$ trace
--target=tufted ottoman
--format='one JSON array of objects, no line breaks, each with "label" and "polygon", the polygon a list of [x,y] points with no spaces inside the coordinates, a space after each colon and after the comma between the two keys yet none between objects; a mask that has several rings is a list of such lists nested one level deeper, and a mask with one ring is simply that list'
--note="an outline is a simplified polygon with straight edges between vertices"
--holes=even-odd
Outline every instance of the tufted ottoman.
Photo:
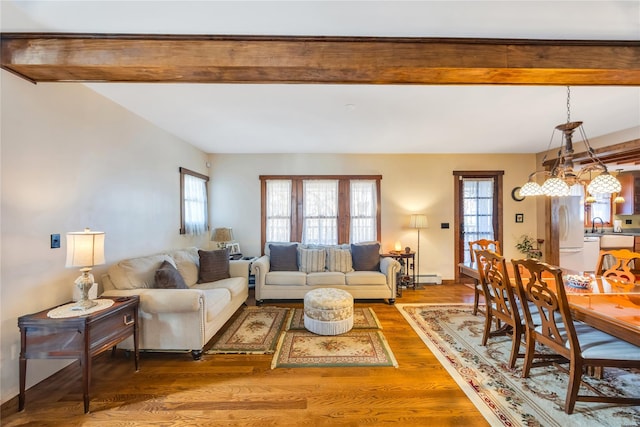
[{"label": "tufted ottoman", "polygon": [[348,332],[353,328],[353,296],[348,292],[340,289],[328,288],[319,288],[310,291],[304,295],[304,322],[305,328],[311,332],[321,335],[336,335]]}]

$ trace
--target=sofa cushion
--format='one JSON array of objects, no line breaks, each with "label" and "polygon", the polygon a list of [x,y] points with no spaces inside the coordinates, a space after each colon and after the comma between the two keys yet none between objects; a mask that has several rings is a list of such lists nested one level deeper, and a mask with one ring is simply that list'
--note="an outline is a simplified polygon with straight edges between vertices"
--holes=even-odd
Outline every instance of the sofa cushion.
[{"label": "sofa cushion", "polygon": [[229,268],[229,254],[227,249],[223,249],[219,250],[209,251],[198,250],[200,265],[198,283],[213,282],[219,280],[225,279],[230,277]]},{"label": "sofa cushion", "polygon": [[231,277],[231,278],[219,280],[215,282],[211,282],[199,284],[194,285],[193,289],[207,290],[210,289],[225,289],[229,291],[233,297],[240,294],[244,292],[247,287],[246,281],[244,277]]},{"label": "sofa cushion", "polygon": [[349,273],[345,274],[346,285],[386,285],[387,283],[386,277],[383,273],[372,271],[356,271]]},{"label": "sofa cushion", "polygon": [[232,298],[231,293],[228,289],[220,288],[216,288],[214,289],[210,289],[204,290],[205,296],[205,303],[206,321],[211,322],[225,310],[229,304]]},{"label": "sofa cushion", "polygon": [[302,272],[296,271],[282,271],[278,272],[270,272],[266,274],[265,281],[265,285],[273,285],[296,286],[302,286],[306,285],[307,274]]},{"label": "sofa cushion", "polygon": [[194,247],[183,249],[174,251],[168,254],[174,259],[176,268],[183,278],[187,286],[191,287],[198,282],[199,266],[199,259],[198,248]]},{"label": "sofa cushion", "polygon": [[297,254],[297,244],[289,245],[278,245],[270,244],[270,271],[298,271]]},{"label": "sofa cushion", "polygon": [[110,266],[108,270],[109,277],[114,287],[120,290],[127,290],[145,288],[153,288],[155,285],[155,273],[165,260],[173,264],[173,260],[166,254],[158,254],[149,256],[124,260]]},{"label": "sofa cushion", "polygon": [[299,271],[305,272],[305,273],[322,272],[325,270],[325,265],[326,253],[324,249],[310,249],[300,248],[298,252],[300,257],[299,260]]},{"label": "sofa cushion", "polygon": [[333,272],[340,272],[345,273],[353,271],[352,256],[351,252],[348,248],[334,247],[327,247],[327,270]]},{"label": "sofa cushion", "polygon": [[187,289],[188,287],[183,278],[175,267],[168,261],[164,261],[158,270],[156,270],[155,277],[155,287],[163,289]]},{"label": "sofa cushion", "polygon": [[379,242],[374,244],[352,244],[351,248],[353,267],[356,271],[380,271],[380,246]]},{"label": "sofa cushion", "polygon": [[319,272],[315,273],[311,273],[307,274],[307,285],[312,286],[337,285],[341,285],[343,286],[346,284],[345,279],[345,274],[338,272]]}]

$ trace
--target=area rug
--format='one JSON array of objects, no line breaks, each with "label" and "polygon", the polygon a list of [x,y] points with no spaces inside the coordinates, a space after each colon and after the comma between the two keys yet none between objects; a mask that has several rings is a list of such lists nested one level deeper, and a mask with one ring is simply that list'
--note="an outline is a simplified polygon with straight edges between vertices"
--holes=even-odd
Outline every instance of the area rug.
[{"label": "area rug", "polygon": [[278,344],[278,348],[272,360],[271,368],[326,367],[398,367],[396,360],[384,336],[381,331],[352,330],[344,334],[333,336],[324,336],[301,330],[290,330],[284,332]]},{"label": "area rug", "polygon": [[[617,406],[609,404],[578,402],[572,415],[565,414],[563,409],[567,386],[568,375],[556,366],[533,367],[530,378],[521,378],[522,362],[520,358],[514,370],[507,367],[510,353],[510,337],[490,337],[486,347],[480,345],[484,320],[483,316],[472,316],[472,305],[395,304],[397,308],[491,425],[518,426],[640,426],[640,406]],[[623,394],[636,396],[640,394],[640,372],[605,368],[605,378],[601,380],[590,377],[586,379],[592,387],[608,395]],[[580,394],[590,393],[583,387]]]},{"label": "area rug", "polygon": [[[353,329],[382,329],[382,327],[372,308],[368,307],[354,307],[354,322]],[[300,308],[295,308],[291,317],[290,316],[290,321],[286,328],[288,330],[304,330],[304,310]]]},{"label": "area rug", "polygon": [[272,307],[245,307],[241,313],[214,343],[206,354],[226,354],[230,353],[243,354],[270,354],[274,352],[281,332],[290,312],[290,308]]}]

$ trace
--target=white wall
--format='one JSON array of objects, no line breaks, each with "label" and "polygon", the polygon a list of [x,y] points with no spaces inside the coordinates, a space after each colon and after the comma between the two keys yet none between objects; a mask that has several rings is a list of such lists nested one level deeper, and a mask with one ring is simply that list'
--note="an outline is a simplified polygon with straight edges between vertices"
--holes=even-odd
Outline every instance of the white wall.
[{"label": "white wall", "polygon": [[[206,154],[171,135],[79,84],[31,84],[3,70],[0,75],[1,93],[1,198],[1,306],[1,397],[3,403],[18,394],[18,358],[20,343],[17,318],[70,300],[78,270],[65,268],[65,233],[89,227],[106,232],[105,252],[108,264],[129,257],[180,247],[207,245],[207,238],[193,239],[179,235],[179,166],[207,174]],[[53,373],[69,362],[51,360],[28,361],[27,388]],[[62,235],[61,249],[50,249],[50,236],[53,232]],[[106,270],[106,266],[93,268],[96,278]]]},{"label": "white wall", "polygon": [[[417,231],[408,228],[409,214],[424,213],[428,216],[429,228],[420,232],[420,273],[440,273],[444,279],[452,279],[455,273],[454,256],[454,179],[452,170],[504,170],[504,252],[508,259],[521,256],[515,249],[515,240],[525,232],[536,237],[535,200],[529,198],[519,203],[511,199],[511,189],[525,183],[528,175],[535,167],[535,155],[439,155],[423,154],[401,155],[337,155],[259,154],[253,155],[213,154],[209,156],[211,163],[211,227],[229,226],[233,228],[235,239],[240,243],[243,254],[251,256],[260,255],[260,188],[259,175],[288,174],[382,174],[382,245],[384,250],[391,250],[398,239],[404,247],[417,248]],[[524,223],[515,223],[515,213],[524,213]],[[450,229],[440,229],[440,223],[450,223]]]}]

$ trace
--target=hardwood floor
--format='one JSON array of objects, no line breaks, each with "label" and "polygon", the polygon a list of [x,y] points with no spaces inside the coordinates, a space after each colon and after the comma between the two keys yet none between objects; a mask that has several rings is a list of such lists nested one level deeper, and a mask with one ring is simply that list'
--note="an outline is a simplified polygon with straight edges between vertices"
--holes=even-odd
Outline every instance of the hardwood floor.
[{"label": "hardwood floor", "polygon": [[[91,392],[90,414],[83,414],[79,365],[73,364],[27,391],[26,410],[17,414],[17,397],[2,406],[2,426],[27,425],[50,426],[182,425],[269,426],[291,425],[328,426],[354,426],[396,423],[406,426],[487,426],[486,421],[394,307],[377,301],[356,301],[357,305],[372,306],[382,325],[384,333],[399,363],[399,368],[322,368],[270,369],[271,355],[204,355],[201,361],[192,361],[190,354],[141,353],[141,370],[134,374],[133,363],[119,350],[114,358],[108,351],[94,359]],[[406,290],[396,303],[428,302],[439,303],[473,302],[473,290],[463,285],[427,285],[421,290]],[[301,301],[291,302],[276,301],[269,305],[302,307]]]}]

